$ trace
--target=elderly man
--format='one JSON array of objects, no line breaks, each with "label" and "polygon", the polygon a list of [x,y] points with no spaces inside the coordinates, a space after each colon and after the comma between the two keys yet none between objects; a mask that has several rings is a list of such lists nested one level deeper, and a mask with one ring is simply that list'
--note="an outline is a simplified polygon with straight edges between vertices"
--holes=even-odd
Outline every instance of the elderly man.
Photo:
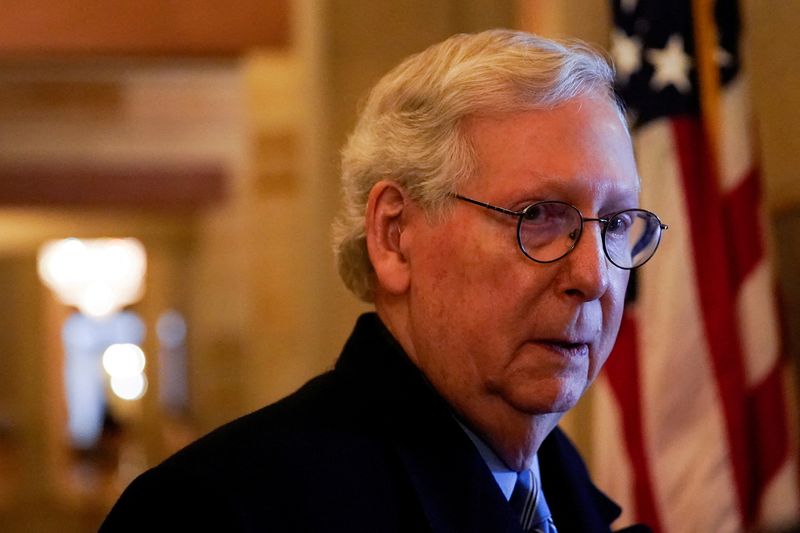
[{"label": "elderly man", "polygon": [[127,489],[104,523],[104,530],[152,530],[424,532],[608,531],[620,509],[593,486],[577,453],[555,425],[595,379],[611,350],[619,327],[629,272],[652,258],[664,228],[657,216],[638,207],[639,180],[627,128],[612,89],[613,72],[603,57],[583,45],[557,43],[523,33],[499,30],[472,35],[457,35],[406,60],[376,85],[344,150],[342,168],[346,212],[335,228],[339,270],[345,283],[358,296],[374,303],[376,313],[361,316],[334,369],[281,401],[220,428],[141,476]]}]

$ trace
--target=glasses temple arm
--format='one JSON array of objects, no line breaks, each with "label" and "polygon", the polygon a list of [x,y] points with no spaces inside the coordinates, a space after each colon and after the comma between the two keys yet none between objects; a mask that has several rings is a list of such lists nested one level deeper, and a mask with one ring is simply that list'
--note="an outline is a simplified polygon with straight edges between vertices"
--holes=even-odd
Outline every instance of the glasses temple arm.
[{"label": "glasses temple arm", "polygon": [[452,196],[458,199],[489,209],[508,215],[516,217],[521,217],[524,213],[520,211],[514,211],[490,204],[486,203],[463,196],[458,194],[452,194]]}]

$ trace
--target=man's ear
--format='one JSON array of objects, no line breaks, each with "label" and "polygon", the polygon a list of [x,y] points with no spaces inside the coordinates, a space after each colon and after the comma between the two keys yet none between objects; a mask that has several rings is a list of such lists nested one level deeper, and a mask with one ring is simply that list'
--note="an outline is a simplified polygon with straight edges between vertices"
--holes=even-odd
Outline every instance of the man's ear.
[{"label": "man's ear", "polygon": [[400,295],[408,289],[410,282],[409,263],[403,245],[404,224],[408,217],[410,206],[405,192],[397,183],[383,180],[373,186],[368,198],[366,217],[366,239],[369,256],[375,272],[378,287],[393,295]]}]

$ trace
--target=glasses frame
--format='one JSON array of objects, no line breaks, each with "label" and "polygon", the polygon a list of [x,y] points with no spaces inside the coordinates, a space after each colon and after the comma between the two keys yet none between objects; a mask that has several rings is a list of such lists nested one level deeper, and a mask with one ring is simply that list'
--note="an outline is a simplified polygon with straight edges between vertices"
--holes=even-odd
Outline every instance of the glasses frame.
[{"label": "glasses frame", "polygon": [[[541,264],[548,264],[561,260],[575,249],[583,233],[584,223],[589,222],[598,222],[601,226],[601,239],[605,256],[615,266],[624,270],[633,270],[644,265],[656,254],[663,232],[670,227],[662,223],[660,219],[655,213],[639,208],[624,209],[604,217],[584,217],[580,210],[570,203],[554,200],[546,200],[530,204],[520,211],[515,211],[470,198],[459,194],[451,194],[454,198],[494,211],[517,218],[517,242],[521,251],[528,259]],[[569,207],[577,213],[581,221],[578,235],[574,238],[571,246],[560,256],[554,259],[544,261],[534,258],[526,251],[521,239],[522,223],[527,212],[542,204],[561,204]],[[619,215],[631,211],[644,212],[654,217],[658,222],[660,230],[654,249],[650,256],[640,264],[629,267],[619,265],[610,255],[606,246],[606,232],[609,221]]]}]

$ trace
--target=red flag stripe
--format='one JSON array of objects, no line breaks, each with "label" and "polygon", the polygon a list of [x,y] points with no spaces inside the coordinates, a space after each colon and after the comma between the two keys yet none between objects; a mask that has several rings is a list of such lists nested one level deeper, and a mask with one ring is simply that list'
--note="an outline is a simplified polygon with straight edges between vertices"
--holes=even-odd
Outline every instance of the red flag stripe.
[{"label": "red flag stripe", "polygon": [[754,495],[757,504],[767,486],[785,462],[789,452],[788,441],[789,430],[787,425],[783,392],[783,365],[779,364],[774,367],[772,371],[763,382],[753,389],[748,397],[748,417],[751,422],[753,430],[751,434],[752,446],[758,453],[754,456],[753,473],[754,487],[759,491]]},{"label": "red flag stripe", "polygon": [[729,257],[726,251],[723,202],[718,192],[716,174],[711,161],[706,155],[709,149],[702,128],[697,120],[689,118],[674,118],[672,124],[691,223],[690,231],[698,279],[703,280],[698,285],[702,315],[718,390],[725,417],[727,437],[733,468],[739,507],[746,523],[752,523],[756,510],[750,492],[753,488],[748,461],[749,455],[745,402],[746,394],[744,365],[739,341],[734,298],[734,277],[729,270]]},{"label": "red flag stripe", "polygon": [[637,516],[637,521],[649,524],[655,533],[660,533],[663,529],[652,489],[650,469],[644,443],[643,420],[641,409],[642,403],[639,378],[638,329],[631,310],[627,309],[624,315],[613,354],[608,360],[604,369],[615,398],[625,421],[624,428],[625,445],[634,473],[634,498]]},{"label": "red flag stripe", "polygon": [[746,277],[753,271],[764,255],[764,249],[762,241],[762,228],[759,201],[761,196],[760,183],[760,174],[753,169],[737,186],[723,197],[723,206],[725,230],[727,237],[728,258],[732,280],[732,291],[738,290]]}]

